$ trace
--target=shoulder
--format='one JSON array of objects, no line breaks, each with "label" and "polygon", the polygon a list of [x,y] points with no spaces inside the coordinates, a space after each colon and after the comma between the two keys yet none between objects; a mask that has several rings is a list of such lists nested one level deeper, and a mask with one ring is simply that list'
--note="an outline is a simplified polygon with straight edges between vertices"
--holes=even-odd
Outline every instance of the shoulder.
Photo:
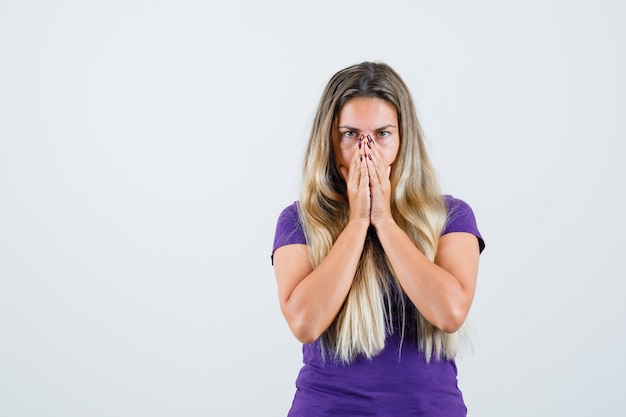
[{"label": "shoulder", "polygon": [[290,244],[306,244],[306,239],[300,219],[298,208],[298,202],[294,201],[292,204],[283,209],[278,218],[276,226],[272,255],[273,256],[274,251],[280,247]]},{"label": "shoulder", "polygon": [[294,233],[302,230],[302,224],[300,218],[298,206],[298,201],[294,201],[294,202],[282,210],[278,218],[276,228],[276,237],[290,235]]},{"label": "shoulder", "polygon": [[298,221],[299,223],[298,201],[294,201],[293,203],[283,209],[279,216],[279,222],[282,221],[286,221],[293,222]]},{"label": "shoulder", "polygon": [[445,195],[443,196],[447,211],[449,220],[454,217],[465,216],[472,215],[470,216],[475,217],[472,210],[468,203],[460,199],[456,198],[451,195]]},{"label": "shoulder", "polygon": [[447,219],[442,235],[449,233],[460,232],[464,232],[473,234],[479,239],[481,253],[485,246],[484,240],[478,229],[476,218],[472,209],[469,204],[462,200],[449,195],[443,195],[447,211]]}]

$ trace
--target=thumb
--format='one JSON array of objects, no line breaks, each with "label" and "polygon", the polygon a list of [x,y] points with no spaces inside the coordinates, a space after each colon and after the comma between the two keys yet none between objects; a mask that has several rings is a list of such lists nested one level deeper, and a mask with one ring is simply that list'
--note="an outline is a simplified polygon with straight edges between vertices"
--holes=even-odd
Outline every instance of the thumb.
[{"label": "thumb", "polygon": [[345,182],[346,181],[347,183],[348,173],[348,169],[343,166],[340,166],[339,169],[342,176]]}]

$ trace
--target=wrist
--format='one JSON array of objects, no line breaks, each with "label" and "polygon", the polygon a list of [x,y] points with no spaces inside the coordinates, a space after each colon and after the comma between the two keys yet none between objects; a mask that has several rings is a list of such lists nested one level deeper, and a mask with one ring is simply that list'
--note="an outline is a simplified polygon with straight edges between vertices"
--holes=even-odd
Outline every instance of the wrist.
[{"label": "wrist", "polygon": [[346,228],[349,227],[357,229],[368,229],[371,223],[369,218],[354,217],[349,219]]},{"label": "wrist", "polygon": [[386,216],[375,219],[372,219],[372,224],[378,234],[380,232],[391,229],[391,228],[398,227],[395,221],[391,215]]}]

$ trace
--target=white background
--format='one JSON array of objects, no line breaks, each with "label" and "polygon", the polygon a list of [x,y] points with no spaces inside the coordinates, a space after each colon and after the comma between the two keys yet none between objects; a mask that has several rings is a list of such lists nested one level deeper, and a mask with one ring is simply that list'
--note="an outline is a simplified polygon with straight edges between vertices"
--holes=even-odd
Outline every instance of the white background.
[{"label": "white background", "polygon": [[0,416],[286,416],[300,363],[300,348],[280,315],[270,255],[277,214],[298,196],[302,155],[314,111],[325,82],[340,68],[366,60],[381,60],[398,70],[412,90],[444,191],[470,202],[487,243],[471,318],[476,334],[475,352],[459,359],[460,385],[472,416],[597,416],[626,414],[624,295],[626,232],[625,212],[626,7],[622,1],[312,1],[232,1],[0,1]]}]

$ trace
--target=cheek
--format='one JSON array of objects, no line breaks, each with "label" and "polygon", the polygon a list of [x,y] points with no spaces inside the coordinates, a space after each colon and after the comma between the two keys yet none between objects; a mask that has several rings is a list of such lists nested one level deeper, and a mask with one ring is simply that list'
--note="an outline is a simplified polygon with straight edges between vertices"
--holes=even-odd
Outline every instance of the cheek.
[{"label": "cheek", "polygon": [[352,146],[343,145],[339,146],[336,150],[336,161],[339,166],[343,166],[348,167],[353,156],[357,149],[357,147],[352,144]]},{"label": "cheek", "polygon": [[393,148],[385,148],[380,150],[381,157],[383,161],[386,166],[392,165],[396,158],[397,154],[397,149]]},{"label": "cheek", "polygon": [[390,153],[386,162],[388,162],[388,165],[390,165],[394,163],[397,158],[397,157],[399,150],[399,142],[396,142],[390,151]]}]

